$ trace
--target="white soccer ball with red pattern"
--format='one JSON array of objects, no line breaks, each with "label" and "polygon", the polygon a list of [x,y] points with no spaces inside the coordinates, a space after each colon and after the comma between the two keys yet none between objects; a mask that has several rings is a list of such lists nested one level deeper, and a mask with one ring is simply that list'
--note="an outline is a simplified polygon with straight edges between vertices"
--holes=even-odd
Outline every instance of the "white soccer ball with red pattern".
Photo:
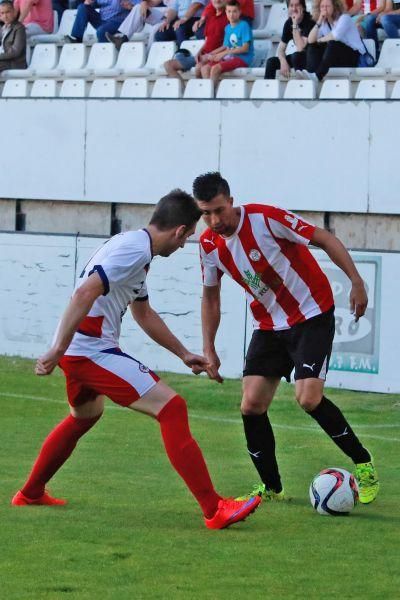
[{"label": "white soccer ball with red pattern", "polygon": [[324,515],[339,516],[347,514],[354,508],[358,500],[358,485],[353,475],[346,470],[334,467],[322,470],[312,481],[309,490],[310,500],[313,507],[319,514]]}]

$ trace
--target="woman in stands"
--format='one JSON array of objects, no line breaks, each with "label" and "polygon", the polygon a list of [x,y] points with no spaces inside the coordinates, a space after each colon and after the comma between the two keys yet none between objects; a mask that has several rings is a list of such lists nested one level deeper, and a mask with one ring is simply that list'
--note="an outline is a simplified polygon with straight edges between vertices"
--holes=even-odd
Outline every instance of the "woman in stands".
[{"label": "woman in stands", "polygon": [[313,10],[313,17],[316,24],[312,29],[308,37],[307,56],[307,71],[297,72],[301,78],[308,78],[321,81],[331,67],[358,67],[360,56],[366,52],[356,25],[350,15],[344,13],[344,7],[341,0],[317,0]]}]

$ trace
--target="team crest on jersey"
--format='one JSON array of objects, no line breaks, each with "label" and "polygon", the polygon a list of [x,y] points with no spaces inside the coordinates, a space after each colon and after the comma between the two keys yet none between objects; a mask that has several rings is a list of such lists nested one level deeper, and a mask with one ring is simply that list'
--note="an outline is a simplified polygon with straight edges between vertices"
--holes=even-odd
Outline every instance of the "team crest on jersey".
[{"label": "team crest on jersey", "polygon": [[144,373],[148,373],[149,372],[149,368],[144,365],[141,363],[139,363],[139,370]]},{"label": "team crest on jersey", "polygon": [[261,257],[261,253],[256,249],[251,249],[249,253],[249,256],[252,261],[259,261]]}]

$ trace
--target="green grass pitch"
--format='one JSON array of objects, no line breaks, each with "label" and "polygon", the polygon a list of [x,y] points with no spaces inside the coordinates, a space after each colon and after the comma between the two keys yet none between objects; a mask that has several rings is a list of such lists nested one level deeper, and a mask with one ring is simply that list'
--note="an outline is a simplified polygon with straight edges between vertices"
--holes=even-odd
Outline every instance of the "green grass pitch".
[{"label": "green grass pitch", "polygon": [[[356,507],[351,516],[339,518],[318,516],[311,507],[308,497],[309,480],[322,468],[338,465],[351,470],[351,463],[295,404],[291,385],[282,384],[270,414],[276,432],[278,455],[286,490],[294,499],[285,505],[265,503],[248,521],[223,531],[208,531],[203,525],[199,508],[170,466],[163,450],[157,423],[150,418],[118,408],[108,401],[104,417],[79,444],[76,452],[49,485],[53,493],[69,500],[67,508],[10,508],[10,497],[23,483],[45,435],[67,414],[63,377],[59,371],[46,379],[33,376],[33,361],[11,358],[0,358],[1,481],[0,496],[0,596],[2,600],[171,599],[321,599],[325,598],[398,599],[400,586],[400,525],[399,504],[400,396],[328,390],[327,395],[340,405],[360,437],[374,454],[381,479],[381,493],[374,504]],[[239,411],[240,382],[231,380],[220,386],[203,378],[168,374],[164,378],[188,400],[192,430],[204,452],[217,489],[227,496],[247,492],[258,479],[246,452]]]}]

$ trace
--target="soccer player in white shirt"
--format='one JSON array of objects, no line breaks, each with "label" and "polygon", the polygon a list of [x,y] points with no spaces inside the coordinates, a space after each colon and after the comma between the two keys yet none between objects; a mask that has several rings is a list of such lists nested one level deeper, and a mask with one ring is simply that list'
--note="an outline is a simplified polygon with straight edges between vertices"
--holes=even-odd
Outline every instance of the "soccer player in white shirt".
[{"label": "soccer player in white shirt", "polygon": [[67,501],[50,496],[44,487],[70,456],[80,438],[95,425],[102,415],[104,407],[104,394],[120,405],[149,415],[158,420],[167,454],[172,464],[200,505],[208,528],[221,529],[244,519],[257,508],[262,498],[253,498],[240,501],[221,497],[214,489],[202,452],[190,432],[186,404],[183,398],[159,379],[157,375],[137,360],[121,351],[119,347],[120,323],[128,305],[135,320],[152,339],[175,354],[190,368],[198,373],[209,368],[206,359],[187,350],[149,304],[146,282],[146,275],[154,255],[168,256],[184,245],[188,237],[192,235],[201,214],[193,198],[180,190],[174,190],[158,203],[147,228],[116,235],[95,252],[82,272],[70,302],[59,324],[51,349],[37,360],[36,375],[49,375],[58,364],[65,373],[70,414],[46,437],[28,480],[12,500],[13,506],[42,505],[63,505]]},{"label": "soccer player in white shirt", "polygon": [[290,373],[294,369],[296,399],[302,408],[314,418],[341,450],[354,461],[360,488],[360,502],[368,503],[375,499],[379,488],[376,470],[369,452],[359,441],[339,408],[323,395],[335,329],[333,296],[328,280],[307,247],[310,242],[324,250],[335,264],[342,269],[351,281],[350,307],[357,320],[364,315],[367,305],[367,296],[363,281],[345,247],[334,235],[307,222],[291,212],[272,206],[253,204],[234,207],[228,183],[219,173],[208,173],[195,178],[193,192],[208,228],[200,237],[200,251],[203,280],[202,317],[204,354],[210,365],[207,371],[212,380],[223,382],[219,373],[220,361],[214,344],[220,320],[220,280],[223,274],[229,275],[245,290],[255,329],[247,352],[243,381],[243,395],[241,409],[248,451],[262,481],[253,492],[269,499],[281,500],[285,498],[275,453],[275,440],[267,412],[282,377],[290,381]]}]

